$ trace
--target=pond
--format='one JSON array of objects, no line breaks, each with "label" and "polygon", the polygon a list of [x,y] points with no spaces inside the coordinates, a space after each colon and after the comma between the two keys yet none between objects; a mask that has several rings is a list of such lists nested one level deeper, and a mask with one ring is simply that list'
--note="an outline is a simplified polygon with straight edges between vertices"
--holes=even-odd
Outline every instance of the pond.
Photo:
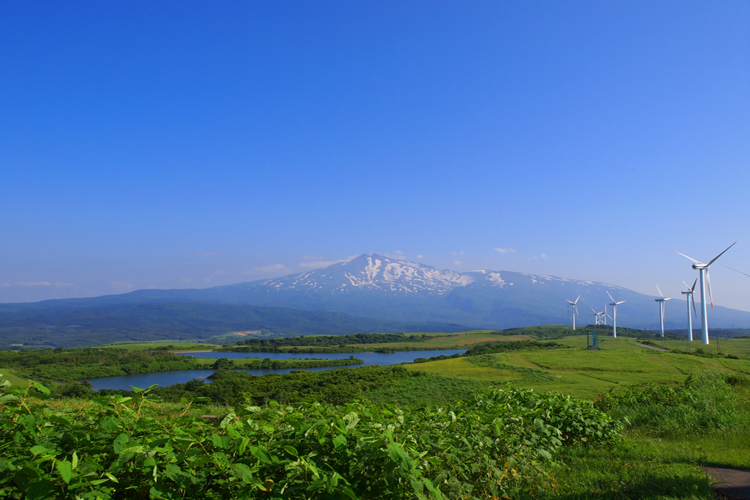
[{"label": "pond", "polygon": [[[243,353],[221,352],[193,352],[177,353],[187,356],[216,359],[221,358],[237,359],[242,358],[280,359],[303,358],[343,359],[353,356],[363,360],[365,364],[339,367],[306,368],[307,371],[319,371],[343,368],[355,368],[363,366],[376,365],[382,366],[412,362],[417,358],[428,358],[443,355],[463,354],[466,350],[442,350],[440,351],[407,351],[391,353],[327,353],[305,354],[277,353]],[[214,371],[210,370],[182,370],[110,377],[94,379],[89,379],[94,390],[107,389],[117,389],[130,390],[132,386],[144,388],[154,384],[165,386],[187,382],[193,379],[207,379]],[[252,369],[242,370],[255,375],[262,375],[272,373],[288,373],[294,369]]]}]

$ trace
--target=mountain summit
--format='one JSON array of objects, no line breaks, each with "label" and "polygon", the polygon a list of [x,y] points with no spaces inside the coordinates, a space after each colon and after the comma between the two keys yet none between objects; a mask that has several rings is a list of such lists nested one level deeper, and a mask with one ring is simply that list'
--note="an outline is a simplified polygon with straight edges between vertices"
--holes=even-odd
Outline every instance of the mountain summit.
[{"label": "mountain summit", "polygon": [[339,293],[351,293],[355,291],[378,291],[413,294],[420,293],[442,295],[460,286],[466,286],[474,280],[471,276],[448,270],[441,270],[434,267],[386,257],[376,254],[364,254],[347,262],[343,262],[302,274],[267,280],[263,281],[263,285],[280,289],[311,290]]}]

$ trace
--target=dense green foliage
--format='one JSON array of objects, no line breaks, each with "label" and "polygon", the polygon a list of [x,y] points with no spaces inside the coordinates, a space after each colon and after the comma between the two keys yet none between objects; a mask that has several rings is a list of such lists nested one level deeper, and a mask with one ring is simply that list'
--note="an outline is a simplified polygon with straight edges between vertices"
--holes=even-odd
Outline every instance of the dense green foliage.
[{"label": "dense green foliage", "polygon": [[0,497],[38,499],[50,498],[231,498],[316,499],[496,498],[502,495],[536,495],[550,488],[549,466],[544,466],[564,447],[608,444],[618,439],[621,424],[594,408],[592,404],[556,394],[540,394],[524,390],[495,391],[447,409],[378,407],[355,403],[344,406],[331,406],[310,401],[295,405],[243,406],[213,423],[183,414],[169,419],[157,418],[143,391],[136,398],[103,395],[74,410],[54,411],[24,393],[0,398],[0,441],[4,450],[0,462]]},{"label": "dense green foliage", "polygon": [[473,346],[465,352],[464,356],[474,356],[486,354],[525,350],[548,349],[568,348],[554,342],[545,342],[525,341],[515,341],[511,342],[505,341],[481,343]]},{"label": "dense green foliage", "polygon": [[729,375],[715,371],[702,371],[691,375],[681,384],[651,384],[602,394],[594,402],[594,406],[618,418],[625,418],[636,428],[645,433],[662,436],[693,434],[722,429],[738,429],[750,423],[750,417],[741,408],[733,385],[748,385],[747,377],[736,374]]},{"label": "dense green foliage", "polygon": [[284,404],[291,404],[310,399],[329,404],[344,404],[357,400],[363,401],[432,404],[441,405],[465,398],[466,394],[493,387],[493,384],[447,378],[410,370],[397,366],[370,366],[349,370],[333,370],[316,372],[296,371],[286,374],[269,374],[261,376],[253,376],[244,372],[220,369],[210,376],[211,384],[199,379],[154,390],[153,395],[165,401],[179,401],[183,399],[209,398],[216,403],[240,406],[249,402],[256,405],[262,405],[274,400]]},{"label": "dense green foliage", "polygon": [[[575,332],[569,325],[545,325],[506,329],[499,333],[506,335],[529,335],[539,340],[554,340],[584,334],[588,331],[597,333],[601,340],[612,334],[612,326],[598,325],[590,325],[580,326]],[[655,333],[645,330],[617,326],[618,337],[637,338],[654,338]],[[685,337],[677,334],[668,334],[668,338],[681,339]]]},{"label": "dense green foliage", "polygon": [[[345,346],[355,344],[370,344],[404,342],[423,342],[433,337],[426,335],[411,335],[407,336],[402,333],[383,334],[364,333],[366,334],[334,335],[324,335],[297,337],[291,337],[268,339],[249,339],[238,342],[236,346],[242,346],[243,349],[257,348],[262,352],[275,352],[270,350],[276,348],[297,346],[316,347],[332,347]],[[249,350],[246,352],[255,352]]]},{"label": "dense green foliage", "polygon": [[142,352],[117,349],[97,349],[93,348],[65,350],[59,348],[54,350],[50,349],[11,351],[0,351],[0,365],[18,369],[31,378],[37,379],[62,381],[151,372],[190,369],[195,368],[195,359],[166,352],[156,351]]},{"label": "dense green foliage", "polygon": [[30,378],[41,380],[70,381],[93,378],[165,371],[178,370],[219,368],[256,369],[332,367],[362,364],[362,360],[352,357],[345,359],[286,359],[276,360],[256,358],[247,358],[236,360],[221,359],[207,365],[208,360],[179,355],[161,350],[131,351],[120,349],[104,349],[90,348],[66,350],[59,348],[54,350],[48,349],[12,351],[0,351],[0,365],[17,369]]},{"label": "dense green foliage", "polygon": [[452,359],[462,357],[465,355],[460,353],[456,353],[451,355],[443,355],[433,356],[428,358],[424,358],[420,357],[414,359],[413,363],[423,363],[433,361],[440,361],[448,359]]}]

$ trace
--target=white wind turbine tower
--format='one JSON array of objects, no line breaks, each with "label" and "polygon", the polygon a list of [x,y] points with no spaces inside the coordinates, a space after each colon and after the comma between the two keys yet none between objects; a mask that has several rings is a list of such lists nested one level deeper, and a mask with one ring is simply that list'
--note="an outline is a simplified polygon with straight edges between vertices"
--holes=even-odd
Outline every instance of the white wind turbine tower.
[{"label": "white wind turbine tower", "polygon": [[708,288],[708,294],[713,310],[713,302],[710,282],[709,267],[723,254],[737,242],[735,242],[706,264],[696,260],[686,255],[676,251],[679,254],[687,258],[693,262],[692,268],[698,270],[701,287],[701,308],[702,312],[701,316],[702,336],[702,342],[705,346],[709,344],[707,316],[706,288]]},{"label": "white wind turbine tower", "polygon": [[692,287],[690,287],[687,283],[683,282],[687,288],[687,291],[682,291],[681,293],[687,296],[687,304],[688,326],[688,340],[692,342],[693,340],[692,322],[692,318],[690,310],[690,305],[692,301],[693,313],[697,316],[694,299],[694,293],[695,287],[697,283],[697,277]]},{"label": "white wind turbine tower", "polygon": [[615,301],[615,300],[607,290],[606,292],[612,301],[612,303],[610,304],[613,308],[613,337],[616,338],[617,336],[616,324],[617,308],[618,305],[623,303],[627,301],[624,300],[619,302]]},{"label": "white wind turbine tower", "polygon": [[659,303],[660,309],[661,336],[664,337],[664,324],[665,306],[665,302],[672,299],[670,298],[665,298],[657,284],[656,285],[657,289],[659,292],[661,298],[654,300]]},{"label": "white wind turbine tower", "polygon": [[571,310],[573,318],[573,330],[577,329],[576,328],[576,324],[575,320],[577,314],[578,316],[577,303],[580,298],[580,294],[577,299],[574,301],[566,300],[572,308]]},{"label": "white wind turbine tower", "polygon": [[605,302],[605,306],[603,315],[604,325],[606,326],[608,325],[607,320],[608,316],[610,318],[612,317],[608,314],[608,310],[606,300]]}]

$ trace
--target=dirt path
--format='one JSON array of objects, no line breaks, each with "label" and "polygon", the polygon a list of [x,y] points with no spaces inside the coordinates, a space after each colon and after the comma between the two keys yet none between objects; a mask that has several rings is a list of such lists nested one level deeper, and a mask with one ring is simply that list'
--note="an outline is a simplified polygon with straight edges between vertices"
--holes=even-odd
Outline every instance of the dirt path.
[{"label": "dirt path", "polygon": [[664,352],[668,352],[668,349],[665,349],[647,345],[646,344],[638,343],[634,343],[634,345],[655,350]]},{"label": "dirt path", "polygon": [[705,469],[708,475],[712,476],[715,480],[713,487],[716,491],[725,496],[732,499],[750,500],[750,471],[747,470],[709,467]]}]

